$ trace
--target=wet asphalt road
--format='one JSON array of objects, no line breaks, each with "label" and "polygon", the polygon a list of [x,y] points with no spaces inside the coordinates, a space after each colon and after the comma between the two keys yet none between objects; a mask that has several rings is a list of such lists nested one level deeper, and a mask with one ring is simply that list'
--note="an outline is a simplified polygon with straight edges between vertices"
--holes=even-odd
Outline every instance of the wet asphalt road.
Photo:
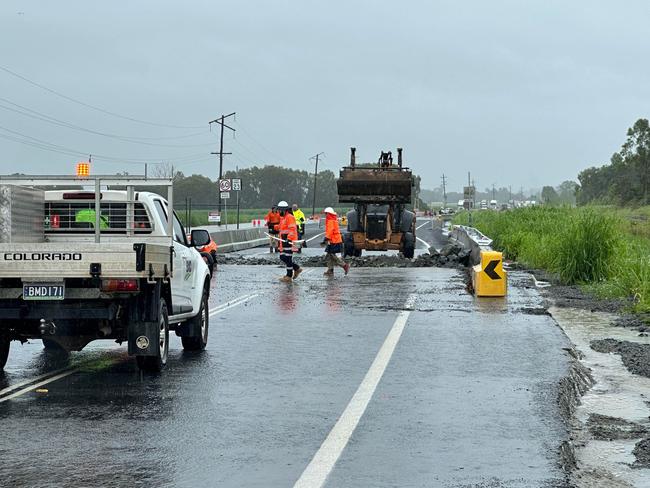
[{"label": "wet asphalt road", "polygon": [[[22,346],[14,342],[5,374],[0,376],[0,486],[176,486],[291,487],[299,479],[346,410],[402,317],[409,297],[415,300],[387,366],[331,472],[324,465],[327,487],[366,487],[370,486],[513,487],[563,486],[564,475],[558,467],[558,447],[566,435],[556,404],[556,385],[567,369],[566,339],[548,316],[526,312],[542,305],[536,289],[528,287],[525,275],[513,273],[508,299],[476,299],[466,293],[460,271],[434,268],[354,268],[348,277],[324,278],[318,268],[308,269],[294,286],[276,282],[283,270],[274,266],[221,266],[212,288],[211,308],[230,302],[231,308],[222,307],[212,316],[208,349],[200,354],[183,353],[179,339],[172,337],[168,367],[161,375],[143,375],[126,355],[126,346],[98,342],[58,363],[44,353],[39,340]],[[70,365],[69,374],[43,386],[48,393],[29,391],[8,400],[3,390]]]}]

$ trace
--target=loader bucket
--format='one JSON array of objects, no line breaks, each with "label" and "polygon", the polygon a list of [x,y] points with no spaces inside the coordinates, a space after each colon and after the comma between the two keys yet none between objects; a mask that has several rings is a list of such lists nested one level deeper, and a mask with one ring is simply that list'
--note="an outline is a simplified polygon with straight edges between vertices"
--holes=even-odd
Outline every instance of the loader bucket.
[{"label": "loader bucket", "polygon": [[378,203],[382,202],[411,203],[412,181],[412,175],[410,171],[401,169],[389,170],[378,168],[355,168],[345,168],[341,170],[340,177],[337,181],[337,186],[340,203]]}]

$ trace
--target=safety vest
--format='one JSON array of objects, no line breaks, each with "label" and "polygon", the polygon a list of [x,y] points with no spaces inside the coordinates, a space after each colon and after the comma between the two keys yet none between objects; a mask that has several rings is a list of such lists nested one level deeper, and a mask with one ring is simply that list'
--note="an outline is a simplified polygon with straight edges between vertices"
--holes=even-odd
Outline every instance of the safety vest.
[{"label": "safety vest", "polygon": [[[96,219],[96,213],[94,209],[83,209],[76,212],[75,217],[75,223],[88,223],[92,224],[93,229],[95,227]],[[100,229],[109,229],[109,224],[107,218],[100,214]]]},{"label": "safety vest", "polygon": [[[296,221],[294,217],[290,212],[286,212],[284,216],[280,221],[279,227],[280,239],[286,239],[290,241],[294,241],[298,240],[298,236],[297,227]],[[283,249],[283,241],[280,242],[280,251],[284,250]]]},{"label": "safety vest", "polygon": [[305,215],[300,209],[296,209],[298,210],[293,211],[293,214],[297,223],[300,225],[302,225],[305,221],[306,220]]},{"label": "safety vest", "polygon": [[325,231],[325,238],[332,244],[338,244],[343,242],[339,226],[337,217],[334,215],[326,214]]},{"label": "safety vest", "polygon": [[271,212],[268,212],[265,218],[267,225],[270,224],[274,225],[279,223],[281,219],[279,212],[275,212],[269,211]]}]

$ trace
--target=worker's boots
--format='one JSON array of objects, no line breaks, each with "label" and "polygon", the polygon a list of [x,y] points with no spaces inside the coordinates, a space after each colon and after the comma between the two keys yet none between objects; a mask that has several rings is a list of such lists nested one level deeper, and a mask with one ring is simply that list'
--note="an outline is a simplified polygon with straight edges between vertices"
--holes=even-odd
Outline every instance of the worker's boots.
[{"label": "worker's boots", "polygon": [[324,272],[324,276],[330,277],[334,275],[334,270],[332,269],[328,269],[328,270]]},{"label": "worker's boots", "polygon": [[286,283],[290,283],[292,282],[292,278],[289,276],[285,275],[278,279],[282,282]]},{"label": "worker's boots", "polygon": [[301,274],[303,270],[302,268],[297,268],[299,269],[294,270],[293,279],[295,280]]}]

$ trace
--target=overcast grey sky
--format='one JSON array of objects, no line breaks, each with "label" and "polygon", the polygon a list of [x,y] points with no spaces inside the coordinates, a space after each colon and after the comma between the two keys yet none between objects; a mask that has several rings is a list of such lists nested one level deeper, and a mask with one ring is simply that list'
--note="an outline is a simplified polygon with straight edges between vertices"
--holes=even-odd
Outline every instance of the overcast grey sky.
[{"label": "overcast grey sky", "polygon": [[[96,154],[94,173],[141,172],[144,165],[119,161],[171,161],[186,173],[201,173],[216,179],[217,165],[209,152],[217,150],[217,132],[208,133],[207,122],[223,113],[237,112],[237,137],[226,136],[226,168],[275,163],[311,170],[310,155],[325,151],[324,168],[335,170],[348,160],[349,146],[357,146],[360,160],[376,160],[380,150],[404,146],[407,163],[422,176],[424,188],[439,186],[441,173],[447,173],[451,190],[461,189],[470,170],[480,189],[496,184],[531,187],[573,179],[582,168],[606,162],[624,141],[626,129],[639,117],[648,117],[650,100],[647,26],[650,22],[649,1],[402,1],[184,1],[2,1],[0,8],[0,66],[72,98],[124,116],[166,125],[197,127],[181,129],[130,122],[71,102],[0,70],[0,173],[70,173],[79,157],[67,150]],[[94,131],[118,135],[118,139],[62,127],[37,118],[44,115]],[[43,150],[43,140],[67,154]]]}]

